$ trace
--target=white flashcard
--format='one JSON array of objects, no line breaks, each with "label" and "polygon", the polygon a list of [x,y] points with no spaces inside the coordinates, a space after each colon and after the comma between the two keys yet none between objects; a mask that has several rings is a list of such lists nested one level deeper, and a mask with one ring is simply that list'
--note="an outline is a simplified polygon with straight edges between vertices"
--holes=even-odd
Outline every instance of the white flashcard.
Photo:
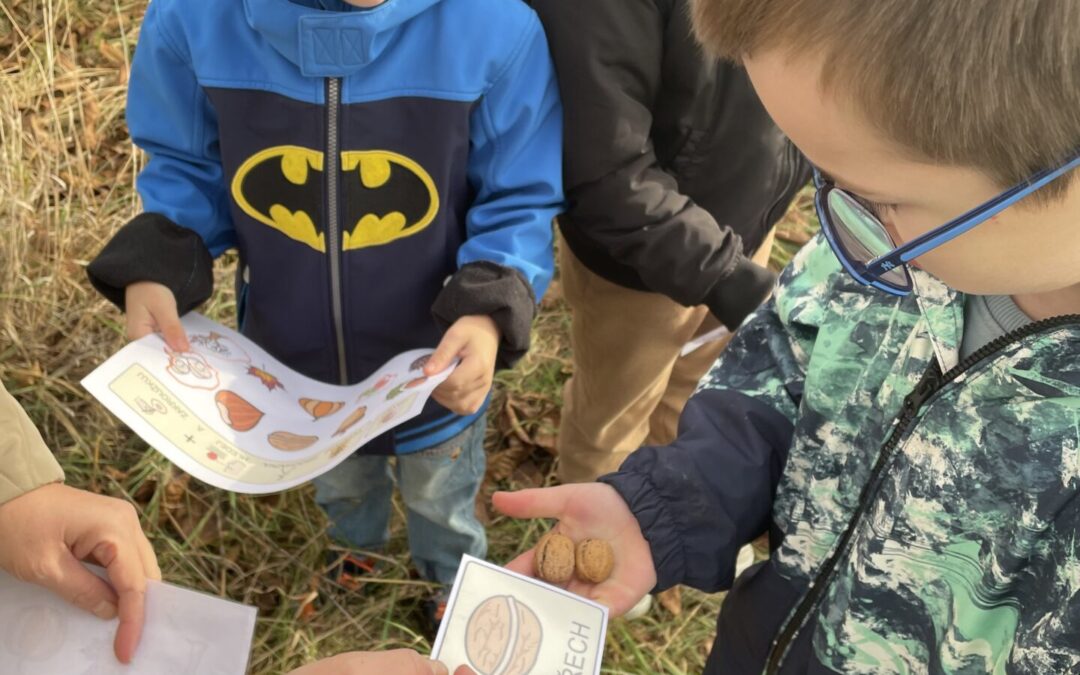
[{"label": "white flashcard", "polygon": [[145,441],[191,475],[216,487],[242,493],[259,494],[276,492],[300,485],[332,469],[368,441],[420,414],[432,391],[450,375],[452,368],[429,378],[422,371],[433,350],[413,350],[396,356],[368,378],[352,386],[331,386],[290,370],[245,337],[198,314],[190,313],[181,319],[192,349],[182,353],[171,350],[156,333],[126,345],[81,381],[85,388]]},{"label": "white flashcard", "polygon": [[0,571],[0,671],[9,675],[242,675],[246,672],[257,615],[255,608],[159,582],[148,582],[144,628],[140,642],[131,664],[125,666],[116,659],[112,648],[119,620],[104,621],[64,601],[48,590],[16,579]]},{"label": "white flashcard", "polygon": [[452,592],[431,657],[442,662],[452,670],[461,665],[468,665],[480,675],[527,675],[531,673],[554,673],[558,675],[600,675],[608,616],[606,607],[535,579],[518,574],[471,556],[464,556]]}]

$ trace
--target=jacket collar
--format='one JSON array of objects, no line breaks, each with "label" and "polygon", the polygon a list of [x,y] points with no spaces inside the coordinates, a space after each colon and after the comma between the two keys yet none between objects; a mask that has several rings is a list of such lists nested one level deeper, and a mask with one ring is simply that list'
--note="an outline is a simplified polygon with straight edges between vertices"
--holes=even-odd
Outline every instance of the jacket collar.
[{"label": "jacket collar", "polygon": [[287,0],[244,0],[246,18],[250,26],[259,33],[284,57],[299,67],[302,75],[312,77],[342,77],[354,74],[376,59],[394,39],[397,29],[409,20],[441,1],[439,0],[389,0],[372,9],[343,12],[322,10]]},{"label": "jacket collar", "polygon": [[934,353],[942,372],[946,372],[959,364],[964,325],[964,303],[963,296],[923,270],[909,267],[914,287],[913,292],[922,315],[925,320]]}]

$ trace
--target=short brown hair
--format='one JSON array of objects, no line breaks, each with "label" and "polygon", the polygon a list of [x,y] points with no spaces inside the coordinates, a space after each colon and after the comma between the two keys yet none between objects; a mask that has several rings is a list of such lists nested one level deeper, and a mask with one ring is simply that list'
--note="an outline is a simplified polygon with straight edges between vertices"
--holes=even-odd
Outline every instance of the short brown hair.
[{"label": "short brown hair", "polygon": [[[1003,186],[1020,182],[1038,170],[1057,166],[1080,149],[1080,0],[691,0],[696,35],[709,53],[737,61],[754,50],[780,48],[795,57],[806,52],[823,58],[823,88],[850,97],[861,111],[890,138],[933,162],[978,167]],[[1060,179],[1038,193],[1049,199],[1063,194],[1068,182]]]}]

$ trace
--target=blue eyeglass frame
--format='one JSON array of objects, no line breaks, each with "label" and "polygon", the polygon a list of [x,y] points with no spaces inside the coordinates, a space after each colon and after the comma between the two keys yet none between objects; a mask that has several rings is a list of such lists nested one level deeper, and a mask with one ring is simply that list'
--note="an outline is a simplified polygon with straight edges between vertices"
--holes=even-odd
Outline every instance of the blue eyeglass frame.
[{"label": "blue eyeglass frame", "polygon": [[[837,226],[833,221],[825,201],[830,191],[838,190],[858,203],[863,203],[852,193],[837,187],[830,181],[825,180],[818,169],[814,166],[815,205],[821,226],[832,249],[848,273],[859,282],[897,296],[905,296],[911,293],[910,275],[907,287],[899,287],[879,279],[884,275],[920,256],[952,240],[993,217],[1053,181],[1080,166],[1080,152],[1059,167],[1038,172],[1031,177],[944,224],[868,262],[853,259],[840,241],[836,232]],[[877,217],[872,216],[888,237],[888,231]]]}]

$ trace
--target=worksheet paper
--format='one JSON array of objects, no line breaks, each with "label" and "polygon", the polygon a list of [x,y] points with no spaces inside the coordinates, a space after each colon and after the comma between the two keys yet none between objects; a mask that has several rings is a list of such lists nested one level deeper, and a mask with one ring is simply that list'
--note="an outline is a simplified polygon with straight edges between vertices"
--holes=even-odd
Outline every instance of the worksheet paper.
[{"label": "worksheet paper", "polygon": [[608,615],[606,607],[535,579],[521,575],[470,556],[464,555],[431,657],[447,665],[451,671],[461,665],[468,665],[480,675],[517,675],[556,673],[560,675],[600,675]]},{"label": "worksheet paper", "polygon": [[451,374],[452,368],[428,379],[422,370],[433,350],[416,350],[397,355],[365,381],[351,386],[332,386],[293,372],[242,335],[193,312],[182,319],[192,350],[180,353],[169,349],[160,335],[153,334],[126,345],[82,381],[85,388],[138,435],[184,471],[211,485],[236,492],[256,494],[276,492],[302,484],[330,470],[363,444],[419,414],[433,390]]},{"label": "worksheet paper", "polygon": [[142,637],[131,664],[125,667],[116,660],[112,647],[119,620],[106,621],[67,603],[45,588],[24,583],[0,571],[0,672],[11,675],[242,675],[246,672],[256,620],[256,609],[160,582],[149,581],[146,596],[146,613]]}]

